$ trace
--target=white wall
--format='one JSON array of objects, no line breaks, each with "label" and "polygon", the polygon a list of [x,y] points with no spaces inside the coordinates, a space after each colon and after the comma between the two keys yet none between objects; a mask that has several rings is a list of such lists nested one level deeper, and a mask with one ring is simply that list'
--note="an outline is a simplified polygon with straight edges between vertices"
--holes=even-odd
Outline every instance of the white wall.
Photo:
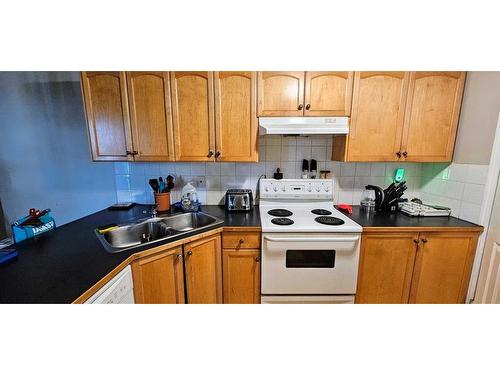
[{"label": "white wall", "polygon": [[467,74],[465,91],[463,100],[455,149],[454,162],[464,164],[478,164],[485,165],[489,164],[500,106],[500,72],[470,72]]},{"label": "white wall", "polygon": [[0,72],[0,198],[6,218],[6,224],[11,223],[19,217],[24,216],[31,207],[42,209],[51,208],[58,226],[104,208],[116,201],[116,196],[112,163],[92,163],[89,155],[78,72]]}]

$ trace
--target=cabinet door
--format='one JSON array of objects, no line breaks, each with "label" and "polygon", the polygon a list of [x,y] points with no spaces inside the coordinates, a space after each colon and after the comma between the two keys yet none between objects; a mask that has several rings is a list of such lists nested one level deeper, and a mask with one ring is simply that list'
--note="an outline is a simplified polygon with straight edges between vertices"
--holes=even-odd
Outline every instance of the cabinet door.
[{"label": "cabinet door", "polygon": [[203,303],[222,303],[222,281],[221,258],[221,243],[220,234],[212,236],[191,242],[184,246],[187,298],[187,302],[192,304]]},{"label": "cabinet door", "polygon": [[248,250],[223,249],[223,280],[224,304],[256,304],[260,303],[260,252],[258,249]]},{"label": "cabinet door", "polygon": [[213,72],[171,72],[172,92],[173,118],[175,135],[175,146],[176,160],[181,161],[207,161],[214,160],[215,148],[214,111],[213,78]]},{"label": "cabinet door", "polygon": [[180,246],[175,248],[158,254],[138,259],[132,263],[135,303],[166,303],[171,304],[184,303],[184,282],[183,273],[182,250]]},{"label": "cabinet door", "polygon": [[350,132],[348,138],[347,161],[397,161],[401,143],[406,98],[409,76],[409,72],[356,72],[354,78],[353,105]]},{"label": "cabinet door", "polygon": [[305,107],[304,116],[350,116],[354,73],[352,72],[306,72],[305,79]]},{"label": "cabinet door", "polygon": [[301,71],[287,72],[283,70],[278,72],[258,72],[258,115],[263,117],[268,116],[303,116],[304,100],[304,87],[305,73]]},{"label": "cabinet door", "polygon": [[430,233],[420,233],[418,249],[410,295],[410,303],[464,303],[466,296],[473,260],[477,243],[477,234],[471,233]]},{"label": "cabinet door", "polygon": [[379,234],[362,234],[361,252],[356,299],[356,303],[407,303],[408,301],[413,270],[416,252],[416,245],[414,241],[418,238],[418,233],[409,233]]},{"label": "cabinet door", "polygon": [[217,161],[240,161],[245,162],[258,161],[257,136],[258,130],[256,112],[256,72],[214,72],[215,89],[216,143]]},{"label": "cabinet door", "polygon": [[411,72],[403,138],[402,150],[406,161],[443,162],[452,160],[465,80],[465,72]]},{"label": "cabinet door", "polygon": [[131,119],[132,132],[134,144],[135,160],[140,161],[167,161],[174,160],[173,133],[172,128],[170,98],[169,79],[168,72],[127,72],[127,79]]},{"label": "cabinet door", "polygon": [[81,77],[88,134],[93,161],[108,161],[131,160],[132,142],[130,132],[126,85],[126,77],[124,72],[82,72]]}]

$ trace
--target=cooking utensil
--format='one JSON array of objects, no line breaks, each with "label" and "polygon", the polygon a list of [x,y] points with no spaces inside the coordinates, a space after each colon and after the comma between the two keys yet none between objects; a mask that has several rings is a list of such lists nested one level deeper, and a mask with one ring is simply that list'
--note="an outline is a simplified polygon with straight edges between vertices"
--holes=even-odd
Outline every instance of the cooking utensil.
[{"label": "cooking utensil", "polygon": [[168,192],[174,188],[174,177],[172,175],[168,175],[166,179],[167,191]]},{"label": "cooking utensil", "polygon": [[160,176],[158,180],[159,182],[159,193],[165,193],[166,188],[166,184],[164,182],[162,177]]},{"label": "cooking utensil", "polygon": [[155,193],[158,193],[159,191],[159,183],[157,179],[150,179],[149,182],[149,184],[152,188]]}]

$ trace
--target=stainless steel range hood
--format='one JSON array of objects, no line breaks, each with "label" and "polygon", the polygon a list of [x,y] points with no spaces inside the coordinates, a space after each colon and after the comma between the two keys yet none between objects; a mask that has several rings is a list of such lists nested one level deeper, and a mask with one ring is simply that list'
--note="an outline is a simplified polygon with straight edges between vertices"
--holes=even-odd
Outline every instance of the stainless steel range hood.
[{"label": "stainless steel range hood", "polygon": [[349,117],[261,117],[259,120],[259,134],[264,135],[268,134],[299,135],[342,134],[348,134],[349,128]]}]

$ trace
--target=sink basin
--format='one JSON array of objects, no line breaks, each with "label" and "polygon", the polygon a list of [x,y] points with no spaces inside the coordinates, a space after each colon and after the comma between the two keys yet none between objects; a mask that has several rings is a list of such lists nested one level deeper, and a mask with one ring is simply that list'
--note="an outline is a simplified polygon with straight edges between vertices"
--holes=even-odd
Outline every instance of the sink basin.
[{"label": "sink basin", "polygon": [[149,218],[133,224],[121,226],[102,234],[96,229],[95,232],[98,238],[108,252],[114,253],[131,249],[144,245],[168,239],[184,236],[192,232],[216,226],[224,222],[223,221],[210,215],[200,212],[194,213],[187,213],[170,216]]}]

